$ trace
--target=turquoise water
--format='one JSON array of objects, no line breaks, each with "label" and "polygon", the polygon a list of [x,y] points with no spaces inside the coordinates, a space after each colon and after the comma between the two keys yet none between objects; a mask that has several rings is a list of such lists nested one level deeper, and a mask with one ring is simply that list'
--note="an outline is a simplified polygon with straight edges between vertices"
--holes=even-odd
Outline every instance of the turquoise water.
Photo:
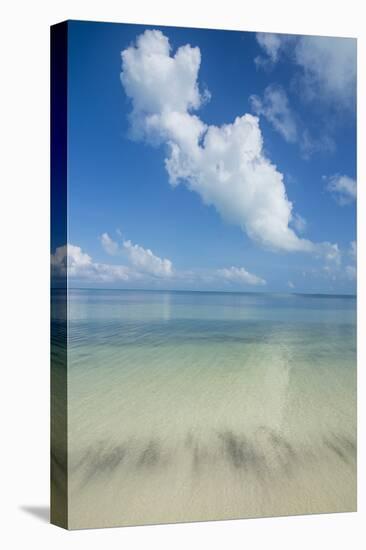
[{"label": "turquoise water", "polygon": [[226,293],[95,290],[70,290],[68,339],[69,518],[71,527],[119,525],[354,510],[356,506],[356,304],[355,297]]}]

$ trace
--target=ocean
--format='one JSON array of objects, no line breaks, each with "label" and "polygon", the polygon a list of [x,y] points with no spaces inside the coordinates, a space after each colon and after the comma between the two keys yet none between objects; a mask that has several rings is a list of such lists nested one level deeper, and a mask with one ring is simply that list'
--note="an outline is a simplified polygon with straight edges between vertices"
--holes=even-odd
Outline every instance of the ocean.
[{"label": "ocean", "polygon": [[[350,511],[356,510],[356,300],[353,296],[240,293],[70,289],[68,297],[68,363],[67,394],[69,526],[73,528],[96,527]],[[62,323],[60,312],[55,307],[53,324]]]}]

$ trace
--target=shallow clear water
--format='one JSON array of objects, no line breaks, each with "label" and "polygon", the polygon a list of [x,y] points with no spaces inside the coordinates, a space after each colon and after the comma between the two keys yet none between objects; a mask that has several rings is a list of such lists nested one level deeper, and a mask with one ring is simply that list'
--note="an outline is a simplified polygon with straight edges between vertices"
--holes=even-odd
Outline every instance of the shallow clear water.
[{"label": "shallow clear water", "polygon": [[69,290],[68,404],[69,452],[69,521],[71,527],[103,526],[355,510],[356,505],[356,302],[354,297],[289,295],[97,290]]}]

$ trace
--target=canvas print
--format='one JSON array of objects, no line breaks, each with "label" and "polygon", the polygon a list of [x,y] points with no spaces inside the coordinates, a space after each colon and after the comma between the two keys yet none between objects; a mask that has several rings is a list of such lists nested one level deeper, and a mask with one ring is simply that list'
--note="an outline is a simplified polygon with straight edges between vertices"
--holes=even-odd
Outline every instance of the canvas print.
[{"label": "canvas print", "polygon": [[51,263],[51,522],[70,529],[356,511],[356,39],[75,21],[67,21],[51,28],[51,190],[52,194]]}]

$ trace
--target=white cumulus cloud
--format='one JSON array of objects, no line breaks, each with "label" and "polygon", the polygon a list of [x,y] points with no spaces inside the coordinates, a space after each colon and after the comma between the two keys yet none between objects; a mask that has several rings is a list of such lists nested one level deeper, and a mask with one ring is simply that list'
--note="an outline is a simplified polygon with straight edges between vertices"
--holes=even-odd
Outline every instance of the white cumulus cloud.
[{"label": "white cumulus cloud", "polygon": [[95,262],[90,255],[83,251],[81,247],[72,244],[68,244],[57,248],[51,256],[52,277],[67,277],[71,280],[76,280],[93,283],[118,283],[123,284],[136,281],[147,286],[161,282],[180,285],[180,284],[197,286],[222,285],[223,281],[239,285],[265,285],[267,281],[241,267],[234,267],[203,271],[199,270],[179,271],[174,269],[171,261],[157,257],[150,250],[134,244],[127,240],[120,245],[109,237],[100,240],[110,246],[110,241],[116,245],[111,248],[113,255],[118,254],[127,255],[128,265],[112,264]]},{"label": "white cumulus cloud", "polygon": [[53,276],[67,276],[73,278],[86,280],[94,282],[103,282],[126,281],[139,277],[138,273],[132,272],[128,266],[115,265],[93,262],[92,258],[79,247],[71,244],[68,244],[57,248],[55,252],[51,257],[51,264]]},{"label": "white cumulus cloud", "polygon": [[106,282],[111,283],[120,281],[124,282],[138,280],[150,280],[154,278],[166,279],[172,276],[174,272],[173,265],[171,261],[167,259],[162,259],[152,253],[151,249],[146,249],[136,244],[132,244],[131,241],[123,241],[121,246],[110,237],[107,233],[103,233],[100,239],[102,245],[106,252],[113,256],[124,252],[127,259],[127,265],[114,264],[95,262],[90,255],[85,252],[78,246],[72,244],[68,244],[57,248],[51,256],[51,262],[52,274],[55,276],[67,276],[72,278],[94,282]]},{"label": "white cumulus cloud", "polygon": [[111,255],[115,255],[118,253],[119,249],[118,243],[113,240],[109,235],[108,233],[104,233],[100,236],[100,240],[103,247],[106,252]]},{"label": "white cumulus cloud", "polygon": [[126,251],[131,264],[138,270],[144,273],[147,273],[155,276],[170,277],[173,273],[173,267],[172,262],[168,259],[163,259],[153,254],[153,253],[150,249],[146,249],[136,244],[134,244],[129,240],[123,242],[123,247]]},{"label": "white cumulus cloud", "polygon": [[106,252],[111,255],[124,254],[127,258],[131,266],[144,273],[156,276],[168,277],[173,274],[173,263],[168,259],[163,259],[156,255],[149,249],[133,243],[129,240],[123,240],[121,245],[112,239],[108,233],[103,233],[100,238],[103,247]]},{"label": "white cumulus cloud", "polygon": [[317,252],[319,246],[306,239],[300,238],[290,226],[294,215],[293,206],[287,196],[283,175],[264,153],[262,135],[257,117],[247,114],[238,117],[232,122],[221,126],[207,125],[193,112],[203,103],[204,95],[199,92],[198,75],[201,59],[200,50],[189,45],[182,46],[173,55],[168,39],[162,32],[148,30],[137,38],[136,43],[122,52],[122,64],[121,81],[127,95],[132,101],[131,125],[134,136],[167,145],[165,164],[171,185],[184,184],[199,195],[205,204],[214,206],[223,219],[240,227],[251,238],[265,247],[277,250]]},{"label": "white cumulus cloud", "polygon": [[245,284],[250,285],[265,285],[266,281],[262,278],[249,272],[243,267],[235,267],[233,266],[229,268],[225,268],[217,270],[217,275],[228,281],[232,282]]},{"label": "white cumulus cloud", "polygon": [[[122,52],[122,58],[123,70],[121,74],[121,81],[127,94],[132,100],[133,106],[132,117],[132,126],[135,136],[140,137],[145,134],[151,138],[155,128],[159,123],[155,116],[171,113],[185,114],[189,109],[198,108],[204,99],[199,92],[197,81],[197,75],[201,59],[199,47],[193,48],[189,45],[181,46],[174,56],[170,55],[171,47],[168,39],[160,30],[148,30],[136,38],[136,47],[131,46]],[[157,128],[158,134],[161,128]]]}]

